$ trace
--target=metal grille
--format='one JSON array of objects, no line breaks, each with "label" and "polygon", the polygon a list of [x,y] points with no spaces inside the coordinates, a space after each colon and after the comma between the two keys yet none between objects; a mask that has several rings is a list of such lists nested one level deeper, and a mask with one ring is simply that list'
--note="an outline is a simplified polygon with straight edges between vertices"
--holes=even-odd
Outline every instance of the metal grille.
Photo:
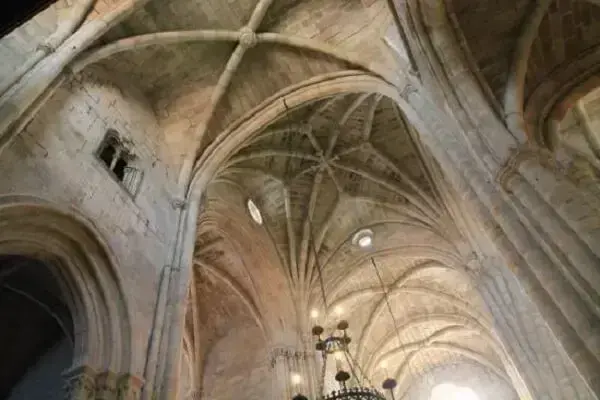
[{"label": "metal grille", "polygon": [[323,400],[386,400],[385,396],[376,390],[371,388],[351,388],[347,389],[342,389],[338,391],[335,391],[325,396]]}]

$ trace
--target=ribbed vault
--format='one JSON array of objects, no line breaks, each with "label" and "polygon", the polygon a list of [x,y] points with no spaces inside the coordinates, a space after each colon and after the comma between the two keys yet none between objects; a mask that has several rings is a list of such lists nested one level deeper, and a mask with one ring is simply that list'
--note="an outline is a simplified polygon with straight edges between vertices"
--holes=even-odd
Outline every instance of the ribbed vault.
[{"label": "ribbed vault", "polygon": [[75,70],[97,61],[113,73],[124,76],[137,85],[150,101],[162,125],[175,157],[199,154],[225,128],[269,97],[289,86],[323,74],[349,70],[369,71],[393,81],[401,64],[384,40],[393,20],[386,1],[349,1],[341,5],[336,1],[297,1],[247,0],[234,2],[186,0],[140,0],[141,6],[125,21],[104,36],[104,44],[82,56]]},{"label": "ribbed vault", "polygon": [[[184,345],[189,366],[192,391],[203,390],[205,396],[269,398],[268,388],[249,384],[239,373],[240,366],[264,383],[271,346],[297,343],[308,330],[310,308],[319,308],[325,326],[333,326],[335,309],[352,322],[353,354],[369,378],[378,380],[385,374],[380,365],[387,364],[400,383],[399,392],[404,392],[421,376],[441,365],[471,362],[505,380],[504,360],[483,305],[457,245],[461,240],[429,169],[436,167],[405,117],[392,100],[375,93],[351,93],[325,98],[315,91],[313,100],[284,114],[244,143],[223,163],[206,191],[198,223]],[[280,101],[286,110],[285,90],[336,74],[362,72],[399,85],[398,71],[407,68],[398,50],[404,47],[389,35],[393,18],[386,1],[298,1],[248,0],[229,2],[218,0],[140,0],[132,15],[105,35],[101,44],[82,55],[73,66],[75,73],[94,63],[125,78],[146,97],[157,116],[174,160],[186,159],[188,169],[203,152],[212,152],[215,139],[268,102]],[[352,244],[352,236],[361,228],[373,231],[374,245],[366,250]],[[252,222],[246,208],[248,198],[254,200],[262,214],[263,225]],[[226,356],[245,353],[238,365]],[[327,297],[323,298],[320,287],[321,280]]]},{"label": "ribbed vault", "polygon": [[[547,120],[554,113],[559,113],[558,121],[577,99],[598,85],[597,76],[600,53],[600,4],[594,0],[521,0],[509,2],[479,1],[476,6],[469,0],[410,0],[402,5],[396,2],[401,12],[407,12],[415,22],[432,31],[445,27],[432,35],[434,45],[447,54],[454,53],[448,60],[447,67],[461,65],[454,71],[446,71],[451,76],[462,72],[465,67],[473,74],[486,98],[501,118],[519,118],[518,128],[510,128],[522,130],[525,125],[527,135],[546,145],[545,135]],[[461,64],[454,63],[454,58],[461,58]]]},{"label": "ribbed vault", "polygon": [[[274,332],[281,321],[294,320],[294,329],[308,332],[310,309],[320,310],[320,322],[329,329],[341,318],[349,319],[353,341],[352,352],[368,379],[376,385],[388,373],[399,379],[399,395],[437,366],[473,362],[504,382],[508,380],[504,367],[505,358],[494,336],[492,325],[465,262],[455,245],[461,240],[427,166],[431,159],[398,106],[390,99],[374,93],[351,93],[318,100],[287,112],[241,145],[221,167],[209,187],[204,215],[220,214],[207,229],[200,229],[197,259],[231,275],[239,282],[249,282],[257,272],[272,283],[272,277],[285,277],[287,294],[293,301],[289,308],[282,308],[281,301],[257,303],[263,293],[247,291],[249,309],[256,306],[260,320]],[[223,237],[236,236],[240,242],[236,249],[210,251],[210,261],[201,249],[210,247],[216,231]],[[373,231],[373,245],[366,250],[352,243],[353,235],[362,228]],[[262,225],[253,221],[245,205],[250,198],[261,211]],[[236,271],[240,263],[248,263],[246,277]],[[320,288],[321,278],[325,289],[325,303]],[[387,305],[387,296],[393,317]]]}]

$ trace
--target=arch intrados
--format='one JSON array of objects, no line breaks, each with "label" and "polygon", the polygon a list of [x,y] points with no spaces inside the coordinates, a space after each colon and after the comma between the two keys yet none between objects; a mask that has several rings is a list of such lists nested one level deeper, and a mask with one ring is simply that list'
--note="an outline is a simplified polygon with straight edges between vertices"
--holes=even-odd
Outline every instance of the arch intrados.
[{"label": "arch intrados", "polygon": [[[349,266],[349,271],[345,273],[342,279],[337,281],[331,290],[329,296],[332,299],[336,299],[344,287],[345,283],[351,280],[364,269],[373,269],[373,266],[367,262],[371,259],[363,257]],[[439,262],[439,260],[432,259],[428,257],[414,257],[419,259],[419,263],[413,266],[409,266],[402,274],[400,277],[404,276],[408,272],[416,267],[438,268],[446,270],[450,268]],[[392,253],[380,255],[376,258],[379,260],[387,258],[394,258],[400,256],[400,254]],[[379,252],[373,252],[374,256]],[[405,253],[404,257],[408,257]]]},{"label": "arch intrados", "polygon": [[132,370],[131,329],[126,301],[116,267],[116,260],[92,224],[72,210],[59,208],[44,200],[28,196],[0,196],[0,254],[19,255],[39,260],[47,265],[56,278],[72,315],[75,339],[74,356],[74,367],[85,365],[100,371],[108,369],[117,373],[128,373]]},{"label": "arch intrados", "polygon": [[[503,369],[487,358],[486,355],[474,350],[467,348],[455,343],[449,342],[434,342],[418,349],[407,357],[410,358],[412,354],[433,351],[445,351],[449,353],[453,353],[463,357],[492,371],[506,383],[512,386],[510,378]],[[397,369],[395,375],[399,383],[402,382],[405,375],[403,369],[404,364]]]},{"label": "arch intrados", "polygon": [[[421,287],[407,287],[401,286],[388,291],[388,298],[392,299],[402,294],[410,295],[414,294],[430,296],[457,309],[462,312],[471,317],[478,319],[483,326],[489,331],[493,331],[491,322],[484,318],[483,314],[474,312],[476,310],[474,306],[450,294],[433,289]],[[344,304],[359,297],[367,295],[374,295],[376,296],[381,294],[381,289],[373,287],[354,291],[337,300],[330,305],[331,309]]]},{"label": "arch intrados", "polygon": [[[91,350],[89,344],[95,342],[94,333],[85,328],[92,325],[88,311],[94,307],[94,301],[87,296],[85,288],[82,284],[82,275],[69,271],[72,267],[72,262],[66,261],[69,257],[68,251],[60,246],[56,247],[56,243],[50,235],[43,241],[36,241],[34,235],[27,237],[22,237],[18,240],[4,241],[0,232],[0,255],[17,255],[40,261],[47,267],[59,288],[71,316],[73,333],[73,344],[75,364],[84,364],[91,361],[83,358],[83,354],[89,354]],[[50,246],[54,247],[54,251],[46,251],[45,248]],[[107,351],[104,347],[103,352]]]},{"label": "arch intrados", "polygon": [[[442,249],[443,239],[438,242],[438,246],[427,244],[412,243],[391,247],[386,247],[359,254],[345,269],[338,272],[331,270],[330,264],[335,264],[335,255],[351,242],[352,236],[357,232],[354,229],[349,235],[339,242],[337,247],[330,253],[320,267],[322,271],[326,274],[334,272],[331,276],[327,276],[327,280],[326,285],[331,286],[334,291],[346,280],[354,276],[364,268],[373,267],[369,264],[370,258],[384,259],[395,257],[401,257],[427,259],[438,262],[442,265],[458,269],[459,259],[449,252]],[[388,221],[380,224],[372,224],[361,226],[361,229],[371,229],[383,224],[407,226],[415,227],[409,223]],[[316,284],[318,275],[311,273],[310,280],[311,284]],[[314,258],[312,255],[311,259],[314,263]]]},{"label": "arch intrados", "polygon": [[[397,296],[402,293],[409,295],[421,294],[425,294],[458,310],[452,310],[453,313],[474,319],[477,317],[464,307],[464,305],[459,304],[460,300],[454,297],[438,291],[427,289],[426,294],[419,288],[401,287],[393,292],[394,301],[398,301]],[[376,327],[383,321],[388,320],[384,312],[385,308],[385,301],[379,296],[379,302],[376,309],[371,312],[369,319],[362,328],[358,337],[358,344],[357,359],[363,359],[367,343],[369,342]],[[483,328],[484,331],[488,331],[492,328],[488,325],[479,324],[479,328]],[[421,315],[426,315],[429,313],[421,311]]]},{"label": "arch intrados", "polygon": [[377,360],[380,359],[382,350],[389,347],[397,338],[397,334],[424,324],[431,323],[435,323],[448,326],[453,325],[460,325],[479,333],[484,340],[495,348],[500,349],[499,345],[488,330],[475,318],[465,315],[446,313],[448,314],[425,314],[416,316],[409,319],[398,327],[398,332],[391,332],[375,345],[377,350],[370,353],[365,363],[367,371],[371,371],[378,365]]},{"label": "arch intrados", "polygon": [[[56,269],[49,260],[5,253],[0,250],[0,266],[6,262],[7,274],[0,270],[0,290],[5,289],[20,297],[24,301],[30,304],[54,321],[64,336],[73,348],[75,343],[73,337],[74,328],[72,319],[73,307],[77,305],[69,302],[70,296],[64,296],[69,287],[57,275]],[[38,285],[43,285],[44,302],[37,297]],[[13,285],[12,278],[18,276],[18,286]],[[19,276],[22,270],[26,271],[24,276]],[[27,286],[29,282],[33,283],[32,287]]]},{"label": "arch intrados", "polygon": [[600,88],[600,78],[597,74],[583,80],[572,88],[555,102],[551,106],[545,118],[537,130],[537,137],[538,143],[552,151],[555,147],[556,143],[554,143],[552,138],[557,134],[558,126],[575,103],[588,94],[596,89]]},{"label": "arch intrados", "polygon": [[199,266],[209,274],[218,280],[223,285],[241,302],[248,313],[260,330],[265,340],[269,336],[268,331],[263,323],[263,316],[258,307],[252,298],[252,296],[229,274],[207,263],[195,261],[193,266]]},{"label": "arch intrados", "polygon": [[574,102],[600,85],[600,79],[597,75],[599,71],[600,55],[600,45],[591,51],[575,61],[558,66],[549,76],[535,88],[526,100],[524,106],[524,116],[528,137],[539,145],[545,147],[552,147],[547,134],[552,121],[560,121]]},{"label": "arch intrados", "polygon": [[384,361],[389,361],[398,356],[402,355],[407,356],[413,352],[417,352],[425,347],[439,343],[455,343],[449,340],[459,340],[464,335],[478,334],[477,330],[471,327],[462,325],[449,324],[439,329],[438,329],[431,334],[421,339],[408,342],[393,347],[382,354],[376,359],[375,365],[381,364]]},{"label": "arch intrados", "polygon": [[[231,238],[231,232],[222,228],[220,221],[228,221],[235,224],[239,223],[239,219],[233,218],[232,213],[241,218],[251,217],[230,208],[225,207],[223,210],[216,208],[207,209],[202,212],[198,223],[196,235],[211,231],[218,233],[232,246],[242,255],[242,252],[235,240]],[[281,256],[276,246],[271,245],[275,242],[269,230],[261,228],[271,240],[267,243],[259,241],[261,249],[271,252],[277,256],[280,263],[275,263],[283,268],[287,265],[284,257]],[[242,233],[239,237],[249,237],[252,235],[247,224],[242,225],[236,225],[238,228],[238,233]],[[287,277],[284,270],[282,270],[283,274]]]},{"label": "arch intrados", "polygon": [[[405,285],[414,280],[420,278],[425,274],[431,273],[432,270],[455,271],[451,268],[429,260],[406,269],[401,275],[397,277],[395,281],[388,286],[388,293],[400,288],[405,287]],[[350,302],[355,298],[351,295],[358,292],[356,291],[351,291],[338,298],[332,296],[333,304],[337,304],[339,302]],[[383,291],[378,291],[377,293],[379,297],[377,303],[377,307],[373,311],[373,315],[378,314],[385,306],[385,296]],[[363,289],[367,290],[369,289],[373,290],[377,287],[371,287]]]},{"label": "arch intrados", "polygon": [[433,262],[437,263],[439,267],[454,271],[464,277],[467,282],[472,282],[473,278],[468,273],[466,269],[461,267],[460,259],[453,254],[443,251],[439,247],[431,245],[424,245],[411,244],[386,248],[370,252],[355,260],[349,267],[349,271],[343,271],[337,276],[333,278],[332,289],[332,293],[337,293],[345,280],[352,278],[364,268],[372,268],[372,264],[368,264],[371,258],[379,259],[384,258],[400,257],[409,258],[417,258],[427,262]]},{"label": "arch intrados", "polygon": [[[251,303],[250,310],[258,325],[266,336],[270,335],[272,327],[268,325],[275,322],[266,318],[271,308],[275,305],[261,297],[256,293],[271,293],[273,278],[269,271],[274,270],[278,272],[278,278],[287,285],[290,285],[288,274],[286,274],[284,263],[272,262],[256,262],[252,265],[262,271],[257,274],[255,269],[253,274],[248,264],[242,257],[240,261],[246,276],[251,284],[248,289],[252,290],[252,294],[245,289],[242,290],[243,296],[240,296],[241,300],[247,305]],[[245,250],[241,249],[236,239],[231,238],[231,232],[224,230],[219,224],[219,220],[226,219],[235,224],[237,222],[230,212],[223,212],[211,208],[201,215],[201,221],[198,226],[198,233],[204,232],[206,226],[210,231],[219,233],[225,242],[230,246],[239,254],[244,254]],[[266,243],[259,241],[260,252],[264,254],[273,251],[272,254],[279,256],[276,249],[273,249],[271,245],[274,241],[272,239]],[[242,238],[247,237],[251,237],[252,233],[248,230],[249,226],[245,224],[240,225],[237,223],[238,231]],[[230,277],[239,288],[244,287],[231,276]],[[283,306],[283,301],[280,300],[276,305]],[[287,307],[293,308],[289,303]],[[213,274],[220,271],[212,271]],[[230,210],[230,208],[225,208],[226,211]],[[241,294],[236,291],[237,296]],[[263,284],[267,284],[266,288]]]},{"label": "arch intrados", "polygon": [[[422,230],[423,232],[432,234],[434,238],[439,240],[439,244],[449,244],[444,237],[441,236],[436,232],[418,222],[415,222],[411,217],[406,217],[406,219],[398,218],[391,218],[384,220],[377,220],[369,224],[358,227],[360,229],[365,229],[378,230],[378,227],[394,225],[404,226],[413,229]],[[345,236],[338,242],[333,251],[329,253],[322,266],[324,269],[333,260],[338,252],[346,245],[352,242],[352,238],[357,231],[356,227]],[[460,262],[459,258],[447,251],[440,249],[437,253],[440,259],[445,264],[453,265]],[[423,246],[424,248],[428,246],[417,243],[411,243],[412,246],[416,247]],[[379,239],[375,239],[379,241],[384,241]],[[434,246],[430,246],[429,247],[434,248]],[[408,247],[408,245],[402,247]],[[387,247],[391,249],[392,247]]]},{"label": "arch intrados", "polygon": [[[439,265],[420,264],[422,265],[413,267],[405,272],[403,275],[394,282],[386,297],[383,292],[378,299],[374,309],[372,311],[361,333],[359,341],[359,349],[364,349],[367,342],[371,335],[373,330],[383,314],[383,312],[388,303],[391,305],[398,290],[407,289],[411,289],[404,286],[408,282],[424,271],[427,271],[433,268],[439,268]],[[446,295],[448,294],[437,289],[427,289],[441,295]],[[451,297],[456,299],[457,304],[462,301],[460,299],[450,295]],[[357,354],[362,357],[362,350]],[[441,266],[443,268],[450,270],[450,268]]]},{"label": "arch intrados", "polygon": [[[248,139],[264,130],[270,124],[291,110],[311,103],[338,95],[356,93],[378,93],[401,104],[401,100],[397,88],[381,79],[367,73],[358,71],[345,71],[321,75],[291,86],[270,97],[235,122],[227,129],[218,135],[196,162],[188,191],[188,195],[200,196],[219,169]],[[282,100],[285,99],[285,105]]]}]

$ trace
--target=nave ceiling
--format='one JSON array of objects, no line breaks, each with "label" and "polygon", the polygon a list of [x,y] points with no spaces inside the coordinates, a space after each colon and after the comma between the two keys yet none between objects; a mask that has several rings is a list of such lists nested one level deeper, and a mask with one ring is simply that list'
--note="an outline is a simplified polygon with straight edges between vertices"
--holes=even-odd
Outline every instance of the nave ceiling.
[{"label": "nave ceiling", "polygon": [[184,31],[183,37],[175,35],[160,44],[130,48],[103,59],[100,64],[118,76],[124,77],[145,94],[165,131],[165,138],[171,145],[177,157],[189,151],[192,142],[198,154],[232,123],[283,89],[316,76],[352,70],[372,71],[395,80],[394,70],[402,63],[382,39],[392,30],[392,17],[384,1],[346,1],[341,8],[337,1],[299,1],[247,0],[234,2],[175,0],[164,1],[150,0],[125,21],[109,32],[102,40],[107,45],[128,37],[144,35],[144,39]]},{"label": "nave ceiling", "polygon": [[[508,383],[503,356],[464,256],[457,248],[462,239],[446,206],[443,175],[394,101],[375,93],[349,93],[324,98],[316,92],[313,100],[288,111],[240,145],[219,168],[208,189],[200,216],[186,327],[186,351],[200,381],[210,373],[216,349],[224,343],[243,352],[243,333],[247,328],[264,346],[276,332],[307,331],[309,309],[318,308],[328,327],[335,323],[334,310],[339,306],[357,344],[354,355],[372,377],[383,378],[382,364],[389,365],[404,391],[410,381],[438,366],[467,362],[477,364]],[[151,0],[103,38],[106,47],[115,42],[128,48],[98,62],[105,68],[134,83],[151,104],[175,157],[199,157],[220,135],[259,109],[266,100],[286,102],[282,92],[309,79],[347,72],[368,72],[396,85],[401,79],[393,70],[409,70],[400,45],[390,46],[392,16],[385,1],[319,1],[217,1]],[[447,9],[494,102],[501,104],[510,57],[495,57],[513,52],[509,36],[515,32],[531,5],[521,1],[515,8],[482,3],[477,7],[447,1]],[[497,14],[515,23],[501,26],[495,21],[482,40],[475,40],[475,21]],[[372,229],[374,245],[365,251],[352,244],[352,236],[362,228]],[[251,198],[262,212],[262,226],[252,221],[245,206]],[[324,310],[313,246],[321,263],[328,308]],[[371,264],[372,257],[376,261],[394,316],[389,316],[381,283]],[[267,354],[256,353],[257,362],[266,362]],[[419,13],[433,12],[423,1]],[[138,46],[127,38],[138,35]]]},{"label": "nave ceiling", "polygon": [[[245,142],[222,166],[208,189],[205,209],[200,216],[195,271],[198,276],[214,275],[213,269],[223,270],[239,286],[237,301],[246,305],[246,313],[264,323],[267,337],[279,329],[309,331],[308,315],[313,308],[319,310],[321,322],[331,329],[340,317],[350,321],[354,356],[377,386],[387,372],[398,377],[403,391],[423,374],[443,365],[475,363],[503,382],[508,380],[488,315],[457,246],[461,239],[446,208],[439,185],[440,173],[403,114],[391,99],[372,93],[351,93],[326,98],[289,111]],[[365,250],[352,242],[354,234],[365,227],[373,232],[373,245]],[[262,225],[253,221],[247,208],[247,200],[251,198],[261,212]],[[319,281],[320,264],[328,307],[325,311]],[[378,273],[388,294],[393,317],[389,314]],[[197,281],[196,293],[203,292],[202,283]],[[281,293],[287,293],[292,302],[283,301]],[[377,273],[373,267],[371,259],[376,261]]]},{"label": "nave ceiling", "polygon": [[[318,321],[330,331],[340,317],[349,320],[353,356],[376,385],[388,374],[400,380],[399,393],[405,393],[411,385],[436,368],[471,363],[510,387],[508,362],[477,284],[470,248],[455,218],[461,196],[451,192],[444,173],[395,99],[349,86],[335,94],[321,92],[322,83],[335,77],[374,79],[393,91],[424,77],[418,90],[438,103],[441,111],[466,111],[455,119],[476,131],[490,119],[487,107],[463,107],[480,100],[479,89],[496,112],[495,119],[515,131],[510,119],[518,115],[527,136],[550,148],[547,126],[552,118],[563,121],[554,134],[580,136],[582,118],[570,107],[579,100],[591,115],[600,110],[597,92],[582,98],[597,81],[600,0],[481,1],[453,0],[135,0],[135,11],[65,69],[76,73],[90,65],[105,70],[121,90],[139,92],[153,113],[171,160],[161,160],[181,173],[172,206],[184,209],[186,185],[205,164],[220,158],[202,194],[186,309],[183,346],[189,385],[202,388],[206,398],[237,398],[242,390],[248,399],[263,398],[268,394],[272,347],[308,342],[312,309],[319,312]],[[419,63],[406,54],[394,21],[406,24]],[[128,3],[117,0],[106,0],[87,17],[92,20]],[[429,78],[445,82],[447,93],[426,93]],[[267,122],[253,118],[269,107],[283,111]],[[302,100],[289,107],[285,97],[302,87]],[[354,238],[366,229],[373,243],[359,247]],[[55,6],[58,20],[74,3],[60,0]],[[250,215],[250,199],[260,217]],[[400,17],[388,8],[395,4]],[[253,129],[243,129],[251,119]],[[232,132],[239,135],[227,142]]]}]

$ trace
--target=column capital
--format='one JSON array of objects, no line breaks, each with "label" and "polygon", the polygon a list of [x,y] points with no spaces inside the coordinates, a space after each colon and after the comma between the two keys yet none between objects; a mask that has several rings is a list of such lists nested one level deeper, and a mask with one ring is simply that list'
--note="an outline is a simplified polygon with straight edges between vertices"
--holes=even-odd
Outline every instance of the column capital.
[{"label": "column capital", "polygon": [[79,366],[69,370],[63,374],[65,381],[65,400],[90,400],[95,399],[96,389],[96,372],[93,368],[86,366]]},{"label": "column capital", "polygon": [[107,371],[97,374],[95,381],[95,400],[111,400],[117,398],[117,374],[110,371]]},{"label": "column capital", "polygon": [[308,351],[298,350],[292,347],[279,347],[271,349],[271,360],[270,362],[271,368],[274,368],[280,360],[306,360],[314,356],[314,352]]},{"label": "column capital", "polygon": [[504,190],[509,191],[509,181],[516,176],[521,165],[527,161],[535,161],[547,169],[558,170],[558,164],[549,150],[527,143],[512,149],[511,154],[498,171],[496,175],[496,180]]},{"label": "column capital", "polygon": [[63,375],[65,382],[65,400],[136,400],[140,398],[141,391],[143,384],[143,380],[136,376],[129,374],[118,374],[109,370],[98,372],[94,369],[88,366],[79,366],[66,371]]},{"label": "column capital", "polygon": [[123,374],[118,378],[117,383],[117,395],[119,400],[136,400],[140,398],[142,388],[144,384],[144,380],[142,378],[129,374]]}]

